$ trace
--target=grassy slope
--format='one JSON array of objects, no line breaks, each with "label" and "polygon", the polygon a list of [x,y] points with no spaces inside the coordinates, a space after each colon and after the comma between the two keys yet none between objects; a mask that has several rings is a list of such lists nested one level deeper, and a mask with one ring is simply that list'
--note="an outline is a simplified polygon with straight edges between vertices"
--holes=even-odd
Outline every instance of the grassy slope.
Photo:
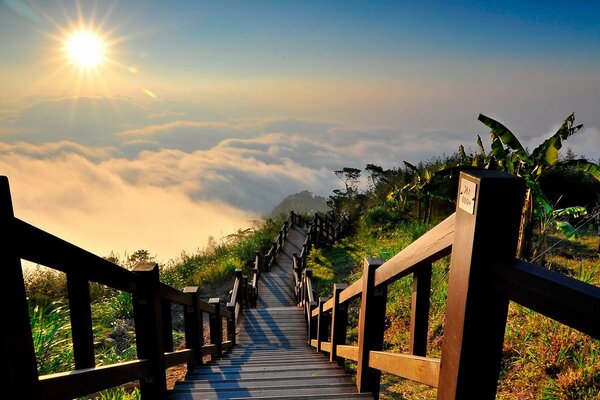
[{"label": "grassy slope", "polygon": [[[219,243],[213,241],[207,249],[191,254],[182,254],[180,258],[161,267],[161,281],[180,289],[189,285],[200,286],[202,295],[209,297],[216,296],[227,297],[232,283],[233,272],[238,268],[247,268],[248,261],[253,261],[255,251],[266,248],[275,237],[281,221],[267,220],[253,229],[241,231],[227,237]],[[66,298],[66,278],[64,274],[39,267],[26,275],[26,287],[30,305],[30,318],[39,374],[47,374],[72,370],[74,366],[68,305]],[[91,285],[93,327],[97,365],[105,365],[135,359],[136,355],[133,319],[132,299],[130,294],[110,289],[96,284]],[[128,395],[122,388],[102,392],[102,398],[111,399],[137,398],[137,392]],[[182,325],[175,322],[174,337],[176,345],[183,345]],[[131,267],[129,259],[121,263],[125,267]],[[119,261],[113,257],[112,261]]]},{"label": "grassy slope", "polygon": [[[515,304],[511,304],[504,348],[504,362],[497,399],[600,399],[600,342]],[[427,227],[409,223],[401,224],[395,229],[383,232],[360,225],[356,234],[343,240],[330,248],[318,249],[311,253],[309,264],[313,269],[320,296],[329,296],[333,282],[351,283],[361,276],[361,265],[363,257],[380,257],[388,259],[426,231]],[[575,241],[564,241],[552,250],[554,254],[548,257],[549,267],[575,277],[598,285],[600,281],[600,264],[594,250],[598,247],[598,237],[592,237]],[[412,279],[406,278],[392,284],[388,291],[387,322],[384,347],[389,351],[406,352],[408,348],[410,308]],[[443,259],[434,264],[433,268],[428,356],[440,358],[447,285],[448,259]],[[436,393],[434,389],[389,375],[384,373],[382,383],[382,399],[435,399]],[[355,340],[356,330],[349,329],[349,341]],[[350,314],[351,320],[357,318],[357,312],[355,307]],[[350,370],[354,367],[353,363],[347,363]]]}]

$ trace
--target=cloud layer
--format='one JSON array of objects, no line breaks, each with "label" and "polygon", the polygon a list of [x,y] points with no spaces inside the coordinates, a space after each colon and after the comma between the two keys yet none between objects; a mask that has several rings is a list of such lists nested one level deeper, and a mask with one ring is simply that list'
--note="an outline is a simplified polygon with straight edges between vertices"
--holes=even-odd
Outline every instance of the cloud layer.
[{"label": "cloud layer", "polygon": [[[389,168],[400,165],[403,160],[414,162],[453,152],[460,144],[473,145],[476,135],[432,128],[413,132],[387,127],[351,127],[328,121],[280,117],[223,119],[192,103],[168,101],[140,103],[125,99],[43,99],[22,107],[3,105],[0,115],[0,173],[10,177],[17,216],[100,254],[108,254],[112,249],[121,252],[145,248],[165,259],[176,257],[181,250],[191,251],[204,245],[209,235],[220,237],[249,224],[251,220],[269,212],[286,195],[309,189],[317,194],[328,195],[339,183],[332,171],[347,166],[362,168],[369,162]],[[600,132],[591,126],[567,143],[576,153],[595,158],[600,157]],[[532,146],[542,141],[542,136],[523,137],[524,143]]]}]

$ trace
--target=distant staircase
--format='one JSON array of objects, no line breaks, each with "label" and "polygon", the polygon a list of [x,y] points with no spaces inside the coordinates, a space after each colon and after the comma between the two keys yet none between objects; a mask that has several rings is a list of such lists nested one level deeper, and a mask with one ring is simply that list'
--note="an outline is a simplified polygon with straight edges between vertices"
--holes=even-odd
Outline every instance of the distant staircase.
[{"label": "distant staircase", "polygon": [[185,380],[177,383],[171,394],[171,399],[226,399],[249,398],[280,399],[373,399],[370,393],[358,394],[352,379],[335,363],[330,363],[329,358],[310,349],[307,343],[307,326],[304,310],[297,306],[297,299],[291,284],[294,280],[294,254],[301,254],[308,232],[306,228],[292,224],[287,231],[280,250],[270,271],[261,274],[258,290],[257,308],[244,310],[239,329],[236,346],[225,356],[188,372]]}]

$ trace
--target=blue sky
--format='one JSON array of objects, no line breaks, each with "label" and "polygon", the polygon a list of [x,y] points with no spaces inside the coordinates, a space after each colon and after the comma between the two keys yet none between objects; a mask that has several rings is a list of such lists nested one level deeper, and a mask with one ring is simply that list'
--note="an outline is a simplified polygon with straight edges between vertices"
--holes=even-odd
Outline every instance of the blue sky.
[{"label": "blue sky", "polygon": [[[369,162],[391,167],[454,152],[459,144],[474,145],[477,133],[487,138],[487,129],[476,120],[480,112],[506,123],[529,147],[538,144],[573,111],[586,128],[567,143],[576,153],[600,159],[600,4],[596,2],[366,1],[47,1],[3,0],[0,9],[0,173],[9,175],[15,191],[15,209],[24,217],[100,253],[148,248],[166,259],[204,245],[209,234],[219,238],[269,210],[285,195],[307,189],[326,196],[338,183],[331,171],[344,166],[364,167]],[[86,28],[96,31],[108,45],[105,63],[84,74],[70,62],[63,49],[67,36],[76,30],[80,17]],[[176,227],[169,244],[152,230],[148,215],[156,215],[155,223]],[[97,202],[97,198],[114,198],[118,206]],[[178,212],[166,212],[164,203],[174,204]],[[98,233],[86,228],[94,220]],[[121,219],[129,223],[115,231]]]}]

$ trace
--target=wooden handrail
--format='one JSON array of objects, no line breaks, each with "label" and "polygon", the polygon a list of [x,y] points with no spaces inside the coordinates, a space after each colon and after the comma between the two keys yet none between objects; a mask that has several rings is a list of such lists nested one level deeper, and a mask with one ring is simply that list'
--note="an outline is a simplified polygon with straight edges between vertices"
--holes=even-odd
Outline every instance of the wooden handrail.
[{"label": "wooden handrail", "polygon": [[[78,397],[138,379],[142,396],[147,399],[163,399],[166,392],[165,368],[187,362],[189,367],[201,364],[205,354],[220,355],[221,349],[228,348],[234,343],[235,335],[230,335],[224,342],[219,330],[211,329],[211,335],[216,339],[213,345],[203,346],[203,312],[227,321],[228,332],[233,332],[233,313],[219,308],[219,298],[211,304],[200,300],[197,287],[188,287],[180,291],[159,281],[158,265],[153,263],[138,264],[130,271],[81,248],[14,217],[8,179],[0,176],[0,217],[5,234],[9,237],[10,246],[2,248],[3,254],[10,262],[5,264],[5,285],[11,289],[2,291],[3,302],[15,304],[7,317],[13,322],[7,331],[11,342],[22,345],[13,346],[19,351],[5,353],[0,369],[13,372],[3,378],[3,398],[60,399]],[[63,373],[38,376],[32,342],[20,258],[66,273],[75,364],[76,370]],[[99,367],[95,367],[89,288],[89,282],[95,282],[133,294],[134,319],[138,360]],[[184,322],[187,348],[173,352],[171,304],[184,306]]]},{"label": "wooden handrail", "polygon": [[[494,399],[509,301],[513,301],[594,337],[600,339],[600,288],[514,258],[524,187],[522,180],[502,173],[489,171],[461,172],[457,211],[388,261],[369,260],[365,265],[363,276],[345,288],[334,286],[334,298],[321,300],[317,308],[312,293],[312,279],[305,279],[306,301],[314,305],[305,307],[309,330],[308,343],[322,352],[329,353],[331,361],[353,360],[357,362],[357,385],[360,391],[371,391],[376,399],[379,391],[379,370],[438,388],[438,399],[480,398]],[[413,273],[413,290],[411,320],[410,355],[381,351],[385,319],[385,293],[389,283]],[[432,262],[452,253],[441,360],[426,357],[427,331]],[[347,302],[361,298],[358,333],[358,346],[345,345]],[[313,221],[319,237],[329,236],[328,228],[329,218],[315,217]],[[465,337],[478,337],[479,341],[464,341]],[[345,222],[341,222],[331,231],[337,237],[338,227]],[[318,320],[318,329],[312,328]]]}]

